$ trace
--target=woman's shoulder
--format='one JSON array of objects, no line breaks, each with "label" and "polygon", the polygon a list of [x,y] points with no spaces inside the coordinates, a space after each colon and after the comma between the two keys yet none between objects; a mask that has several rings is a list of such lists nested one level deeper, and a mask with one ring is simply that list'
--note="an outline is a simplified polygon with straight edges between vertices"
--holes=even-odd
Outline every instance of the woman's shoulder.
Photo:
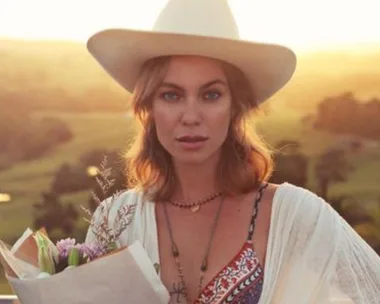
[{"label": "woman's shoulder", "polygon": [[285,183],[276,186],[272,206],[273,209],[272,216],[277,219],[277,223],[283,226],[292,227],[297,231],[309,231],[322,226],[330,227],[339,225],[340,217],[335,211],[330,204],[317,194],[311,190],[289,183]]},{"label": "woman's shoulder", "polygon": [[289,208],[293,208],[297,206],[299,202],[310,202],[311,200],[315,200],[317,196],[309,190],[295,185],[287,182],[285,182],[280,184],[268,183],[263,194],[263,200],[266,205],[270,206],[270,209],[274,208],[275,210]]},{"label": "woman's shoulder", "polygon": [[306,188],[302,187],[286,182],[280,184],[270,184],[270,188],[273,196],[273,203],[281,203],[281,205],[289,204],[294,207],[300,207],[305,205],[309,205],[323,206],[326,202],[325,200],[314,192]]},{"label": "woman's shoulder", "polygon": [[273,214],[278,217],[283,218],[287,218],[298,222],[302,221],[303,222],[312,223],[317,221],[321,215],[330,215],[334,212],[331,206],[324,199],[314,192],[306,188],[302,187],[286,182],[279,185],[271,185],[270,188],[273,196],[272,203]]},{"label": "woman's shoulder", "polygon": [[299,186],[288,182],[284,182],[280,184],[269,184],[270,188],[272,188],[276,195],[280,196],[289,195],[298,197],[301,196],[317,196],[317,194],[316,194],[310,190],[304,187]]}]

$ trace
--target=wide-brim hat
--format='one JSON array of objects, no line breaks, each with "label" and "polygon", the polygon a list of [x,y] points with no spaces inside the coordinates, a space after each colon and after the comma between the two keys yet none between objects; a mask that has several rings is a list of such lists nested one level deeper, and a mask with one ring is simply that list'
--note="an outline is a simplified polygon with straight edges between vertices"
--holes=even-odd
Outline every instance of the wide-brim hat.
[{"label": "wide-brim hat", "polygon": [[87,43],[88,50],[108,73],[129,92],[133,92],[141,68],[146,60],[156,57],[170,55],[194,55],[208,57],[228,62],[241,70],[246,76],[251,84],[257,104],[266,100],[283,87],[290,79],[294,72],[296,64],[295,54],[288,48],[280,45],[241,40],[237,26],[227,0],[170,0],[160,14],[151,30],[119,29],[108,29],[97,33],[90,37]]}]

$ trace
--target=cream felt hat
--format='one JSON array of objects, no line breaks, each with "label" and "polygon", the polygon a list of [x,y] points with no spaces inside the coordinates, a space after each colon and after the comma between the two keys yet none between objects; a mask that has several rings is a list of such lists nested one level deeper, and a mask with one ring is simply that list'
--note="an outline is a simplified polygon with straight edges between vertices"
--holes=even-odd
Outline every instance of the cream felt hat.
[{"label": "cream felt hat", "polygon": [[141,67],[145,61],[154,57],[169,55],[195,55],[213,58],[227,62],[239,68],[247,77],[251,84],[258,104],[265,101],[284,86],[290,79],[294,72],[296,64],[295,54],[288,48],[278,45],[245,41],[240,38],[235,20],[228,4],[227,0],[169,0],[150,31],[126,29],[108,29],[97,33],[90,37],[87,43],[88,50],[108,73],[129,92],[133,92]]}]

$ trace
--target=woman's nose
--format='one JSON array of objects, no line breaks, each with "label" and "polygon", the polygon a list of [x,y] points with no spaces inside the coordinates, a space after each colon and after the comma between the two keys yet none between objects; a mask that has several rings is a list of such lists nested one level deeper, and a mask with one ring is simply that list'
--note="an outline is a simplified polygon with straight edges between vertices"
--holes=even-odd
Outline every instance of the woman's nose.
[{"label": "woman's nose", "polygon": [[201,115],[200,111],[199,102],[194,98],[188,98],[184,104],[182,119],[183,124],[188,125],[197,125],[200,123],[201,119]]}]

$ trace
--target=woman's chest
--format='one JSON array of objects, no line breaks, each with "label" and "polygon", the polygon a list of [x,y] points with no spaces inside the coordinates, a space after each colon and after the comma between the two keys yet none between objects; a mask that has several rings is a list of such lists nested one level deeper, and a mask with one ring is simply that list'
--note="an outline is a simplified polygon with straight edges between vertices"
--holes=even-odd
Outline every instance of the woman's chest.
[{"label": "woman's chest", "polygon": [[[171,227],[171,233],[168,228],[167,223],[158,209],[157,214],[158,239],[161,270],[161,278],[171,294],[173,303],[185,303],[186,294],[189,299],[194,300],[202,289],[211,283],[227,286],[225,278],[236,280],[247,274],[258,270],[254,276],[258,277],[261,271],[260,259],[263,259],[266,245],[265,238],[258,238],[254,251],[251,243],[247,248],[247,238],[249,230],[251,214],[251,208],[243,208],[243,210],[227,210],[222,214],[214,232],[209,214],[203,221],[201,215],[193,215],[177,217],[172,215]],[[227,272],[223,280],[222,271]],[[178,256],[173,252],[178,250]]]}]

